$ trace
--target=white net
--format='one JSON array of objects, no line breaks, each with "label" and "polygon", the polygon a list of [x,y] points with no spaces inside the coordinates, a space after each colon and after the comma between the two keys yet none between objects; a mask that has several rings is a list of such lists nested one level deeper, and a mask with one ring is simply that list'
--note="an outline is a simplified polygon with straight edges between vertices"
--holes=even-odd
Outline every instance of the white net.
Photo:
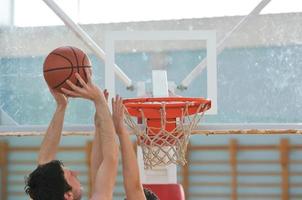
[{"label": "white net", "polygon": [[183,108],[179,108],[182,114],[179,118],[173,119],[166,119],[166,104],[162,103],[160,109],[156,111],[160,113],[159,126],[154,126],[150,125],[150,120],[145,117],[144,109],[140,109],[141,115],[142,116],[141,121],[142,125],[137,124],[134,120],[135,120],[127,111],[126,113],[125,122],[133,131],[136,135],[138,140],[138,144],[142,147],[144,163],[146,169],[151,169],[157,166],[164,166],[168,165],[172,163],[182,165],[186,164],[186,155],[187,147],[192,131],[197,125],[203,116],[204,114],[203,110],[207,110],[207,104],[200,104],[195,113],[190,116],[189,113],[190,102],[187,102]]}]

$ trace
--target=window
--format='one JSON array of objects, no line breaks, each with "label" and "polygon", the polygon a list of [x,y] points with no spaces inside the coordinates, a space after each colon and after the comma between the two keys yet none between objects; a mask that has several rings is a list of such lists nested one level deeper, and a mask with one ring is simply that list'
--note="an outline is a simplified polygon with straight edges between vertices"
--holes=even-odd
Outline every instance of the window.
[{"label": "window", "polygon": [[[42,1],[44,0],[15,0],[14,5],[14,26],[42,26],[61,25],[63,24],[62,20]],[[78,0],[54,0],[64,11],[69,16],[75,21],[77,21],[78,11]]]},{"label": "window", "polygon": [[[210,0],[199,2],[195,0],[180,0],[176,1],[172,0],[155,0],[151,1],[141,0],[112,0],[108,1],[92,0],[55,0],[56,3],[75,21],[82,24],[99,23],[125,22],[132,21],[167,20],[172,19],[184,19],[226,16],[247,15],[261,0],[250,0],[246,1],[238,0],[229,0],[225,1],[217,0]],[[57,25],[64,24],[42,0],[15,0],[14,5],[14,24],[17,26],[42,26]],[[292,12],[301,12],[301,6],[302,2],[298,0],[272,0],[260,14]]]}]

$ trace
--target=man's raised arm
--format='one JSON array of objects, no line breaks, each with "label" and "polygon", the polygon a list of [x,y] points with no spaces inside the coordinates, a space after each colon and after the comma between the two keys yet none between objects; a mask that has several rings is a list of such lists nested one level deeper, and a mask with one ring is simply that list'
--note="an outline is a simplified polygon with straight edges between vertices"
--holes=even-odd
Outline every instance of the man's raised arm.
[{"label": "man's raised arm", "polygon": [[103,156],[103,160],[96,174],[94,192],[92,198],[94,200],[110,200],[112,199],[116,176],[117,175],[118,159],[118,146],[115,140],[115,131],[111,115],[104,95],[98,87],[92,83],[91,77],[91,73],[87,68],[85,70],[87,77],[87,83],[81,78],[79,74],[75,75],[83,87],[79,87],[73,84],[69,81],[66,82],[73,90],[62,89],[66,94],[75,97],[79,97],[91,100],[94,104],[96,109],[96,118],[99,124],[100,139]]},{"label": "man's raised arm", "polygon": [[121,99],[118,95],[113,101],[112,99],[112,105],[113,119],[117,135],[118,135],[121,147],[122,161],[123,172],[124,182],[124,187],[126,192],[127,200],[146,200],[144,193],[142,185],[139,174],[139,167],[138,167],[136,155],[133,148],[129,133],[125,127],[124,122],[124,106]]},{"label": "man's raised arm", "polygon": [[[96,111],[94,118],[95,131],[94,138],[92,144],[91,156],[90,160],[91,172],[90,174],[92,182],[92,193],[94,193],[95,189],[95,180],[97,172],[103,160],[103,156],[101,140],[102,140],[101,135],[101,122],[98,116],[98,114]],[[107,90],[104,90],[103,94],[104,94],[106,101],[107,101],[109,93],[108,94]]]},{"label": "man's raised arm", "polygon": [[51,94],[52,94],[56,101],[57,105],[56,110],[46,132],[40,148],[38,159],[38,163],[39,165],[47,163],[55,159],[55,158],[60,141],[63,125],[65,112],[68,102],[68,100],[66,96],[51,89],[50,90]]}]

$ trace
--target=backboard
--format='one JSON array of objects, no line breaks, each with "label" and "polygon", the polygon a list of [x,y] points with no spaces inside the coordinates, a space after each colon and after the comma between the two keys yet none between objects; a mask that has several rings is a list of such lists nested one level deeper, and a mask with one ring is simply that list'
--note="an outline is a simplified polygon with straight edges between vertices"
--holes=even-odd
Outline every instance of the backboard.
[{"label": "backboard", "polygon": [[[217,79],[216,56],[216,32],[212,30],[204,30],[202,31],[111,31],[106,33],[105,40],[105,50],[106,54],[105,65],[105,87],[109,89],[113,95],[117,93],[125,97],[154,96],[153,88],[159,85],[155,92],[161,89],[160,86],[164,86],[165,82],[155,84],[151,73],[156,70],[166,70],[170,95],[175,95],[207,98],[212,100],[212,108],[207,114],[217,114]],[[119,67],[131,78],[133,86],[132,90],[125,91],[122,83],[116,80],[114,71],[115,64]],[[206,63],[206,69],[195,73],[190,79],[193,83],[185,88],[181,88],[182,80],[196,67],[202,62]]]}]

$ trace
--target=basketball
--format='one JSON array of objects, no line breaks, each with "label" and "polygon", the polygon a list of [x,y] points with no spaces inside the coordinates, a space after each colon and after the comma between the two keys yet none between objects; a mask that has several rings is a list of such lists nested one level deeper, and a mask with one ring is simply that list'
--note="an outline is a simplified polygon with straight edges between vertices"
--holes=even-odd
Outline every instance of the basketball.
[{"label": "basketball", "polygon": [[43,72],[45,80],[50,88],[51,88],[62,93],[61,88],[65,88],[71,90],[72,90],[66,82],[66,80],[69,80],[77,86],[81,87],[80,83],[77,79],[75,75],[76,72],[80,74],[80,75],[86,83],[88,78],[86,77],[85,68],[91,68],[91,63],[87,55],[80,49],[75,47],[67,46],[57,48],[49,53],[44,62],[43,68]]}]

